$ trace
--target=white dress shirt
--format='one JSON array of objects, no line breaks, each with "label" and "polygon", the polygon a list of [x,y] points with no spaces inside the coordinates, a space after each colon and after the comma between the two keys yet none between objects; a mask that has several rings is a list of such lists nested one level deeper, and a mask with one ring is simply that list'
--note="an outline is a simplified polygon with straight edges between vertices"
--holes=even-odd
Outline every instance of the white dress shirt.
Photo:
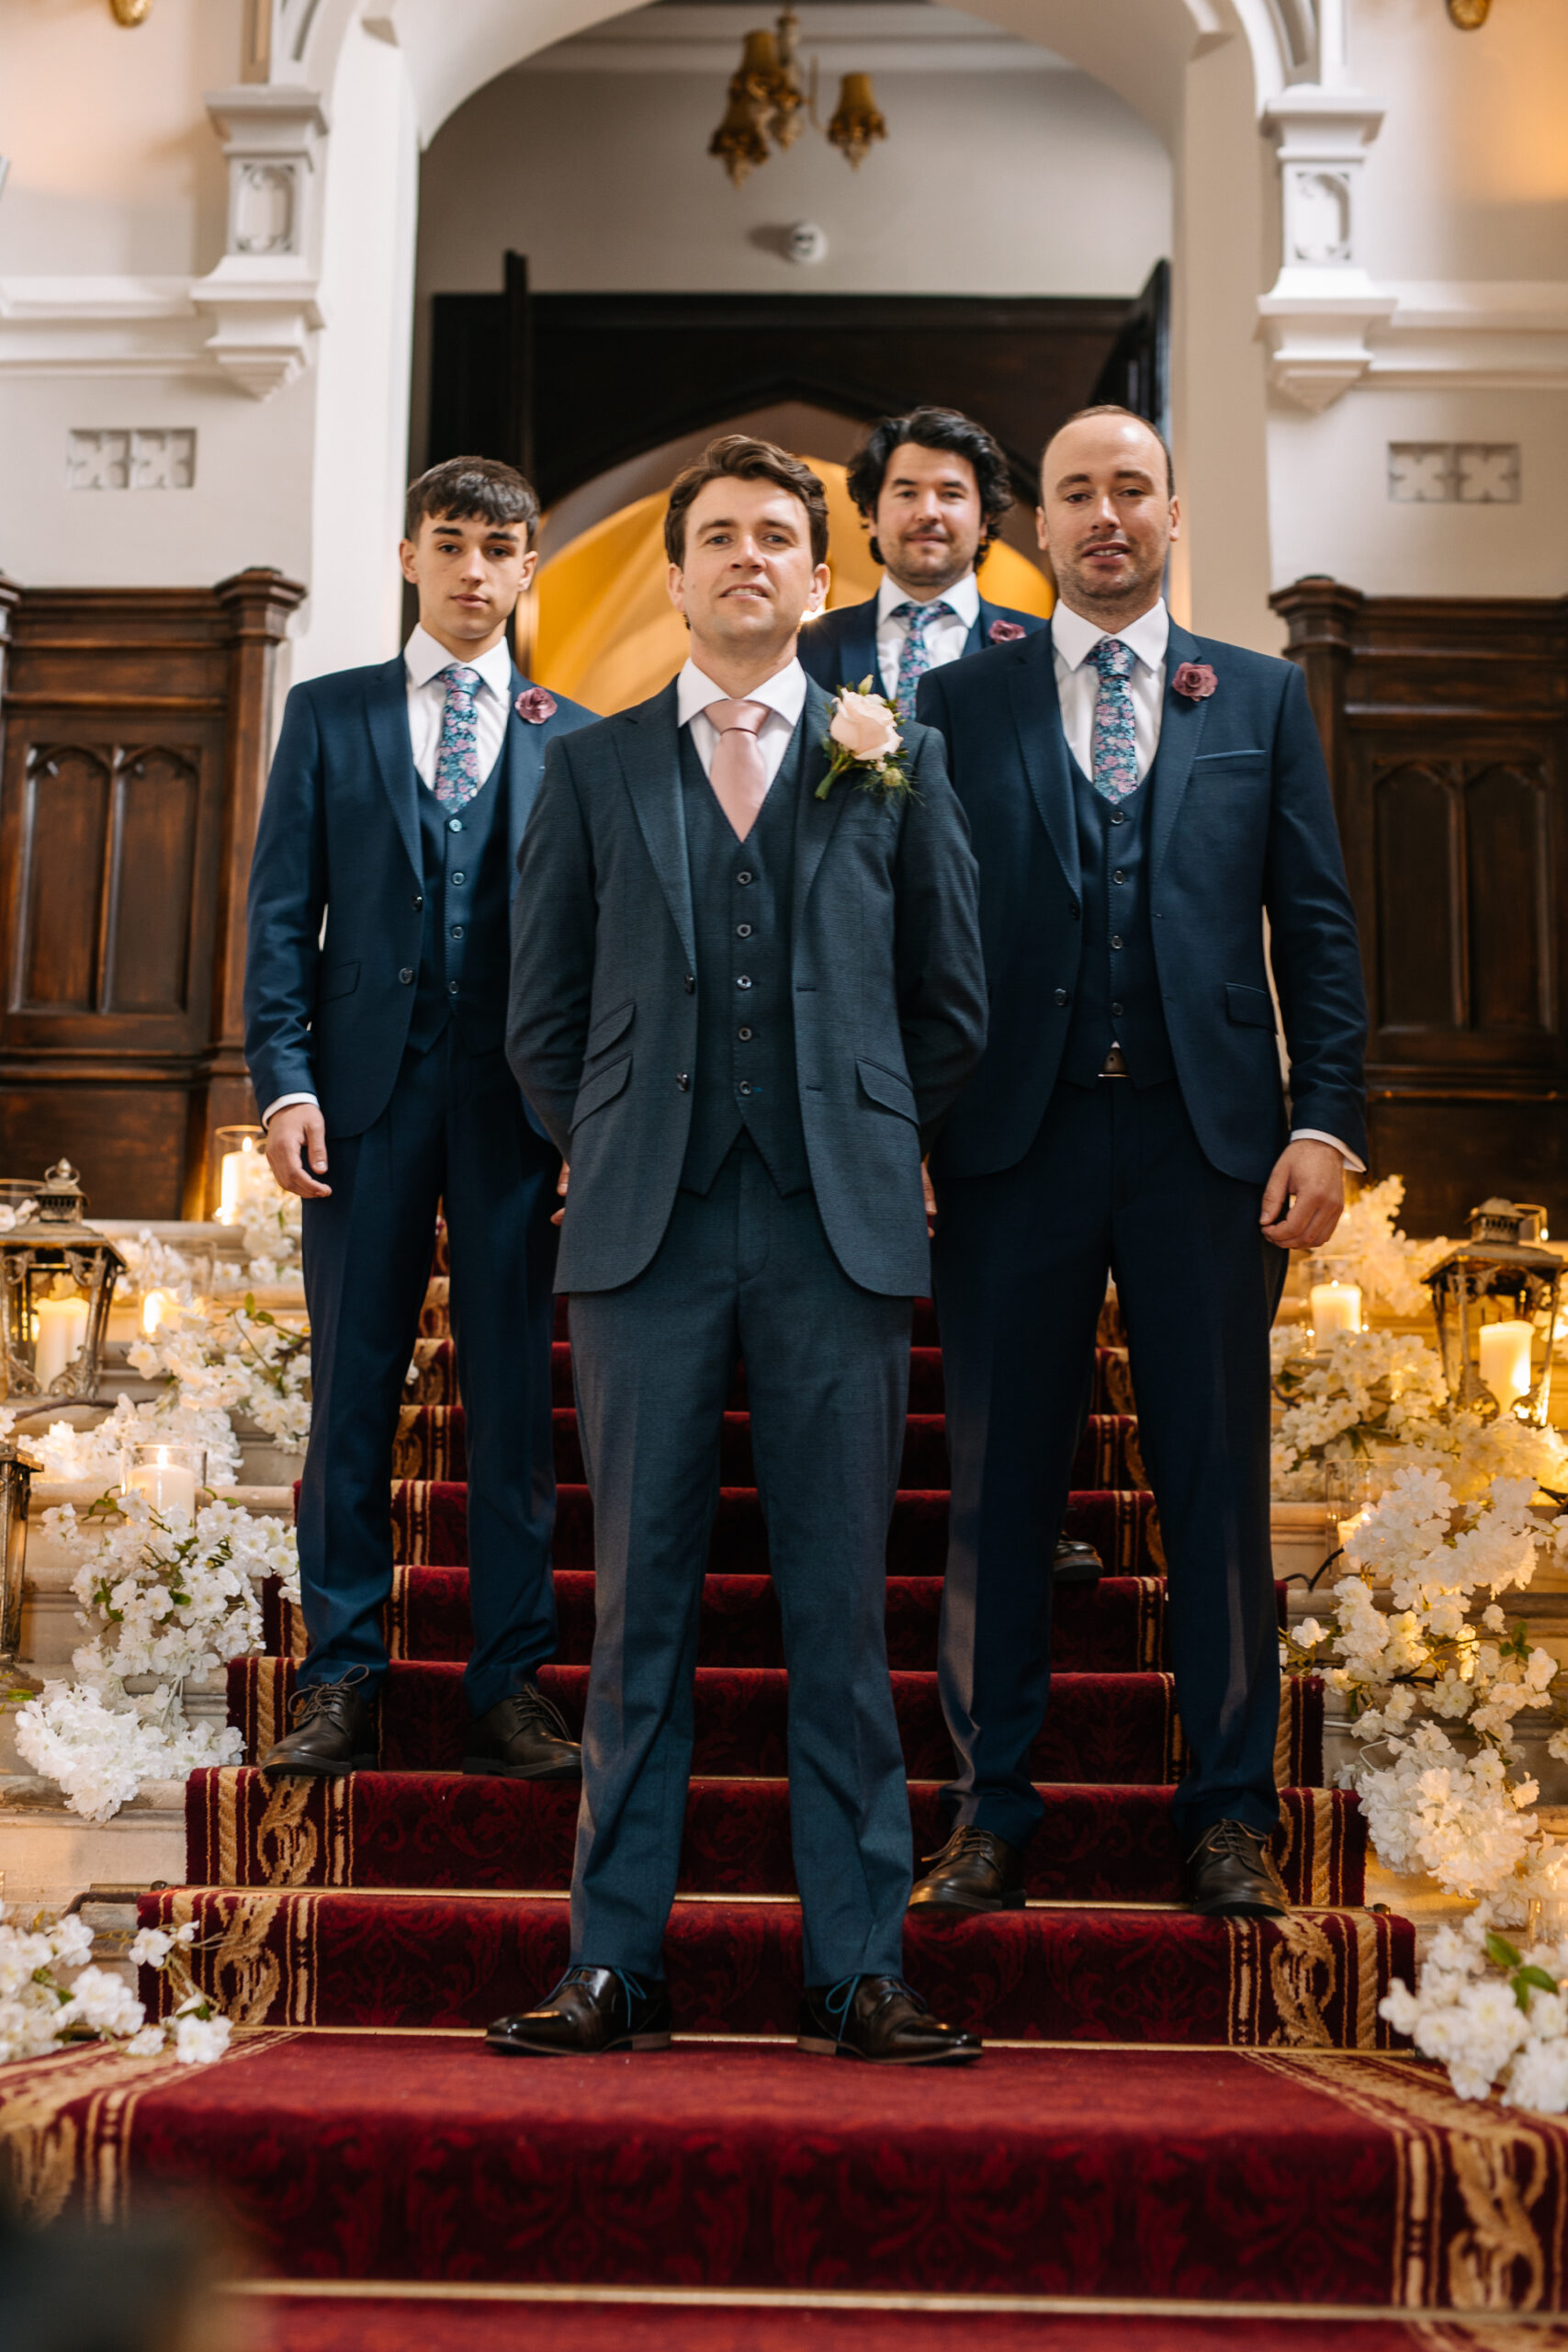
[{"label": "white dress shirt", "polygon": [[909,630],[909,620],[891,616],[905,602],[946,603],[952,609],[952,617],[942,616],[926,624],[925,640],[930,668],[943,666],[959,658],[978,617],[980,595],[976,573],[972,571],[952,587],[931,598],[913,598],[886,571],[878,588],[875,632],[877,662],[885,693],[889,700],[896,696],[899,662]]},{"label": "white dress shirt", "polygon": [[676,679],[678,726],[690,728],[691,739],[705,775],[710,776],[720,731],[706,714],[709,705],[736,698],[765,704],[768,713],[757,732],[769,786],[773,782],[805,706],[807,688],[807,673],[796,657],[767,681],[740,696],[732,697],[712,682],[689,657]]},{"label": "white dress shirt", "polygon": [[[1094,711],[1100,683],[1099,671],[1089,657],[1104,635],[1119,635],[1136,657],[1128,681],[1134,706],[1136,771],[1141,783],[1153,765],[1160,737],[1169,631],[1169,614],[1162,597],[1145,615],[1116,632],[1107,632],[1058,601],[1051,621],[1055,666],[1064,731],[1069,749],[1086,776],[1092,776],[1092,734]],[[1350,1170],[1364,1173],[1365,1164],[1337,1138],[1320,1130],[1292,1129],[1291,1140],[1319,1140],[1337,1149]]]},{"label": "white dress shirt", "polygon": [[[441,673],[460,658],[441,645],[418,624],[405,645],[404,657],[409,733],[414,766],[423,785],[433,789],[446,694]],[[468,664],[479,672],[480,683],[475,694],[477,773],[487,781],[503,744],[511,694],[512,662],[509,643],[504,633],[495,645]],[[318,1099],[312,1091],[284,1094],[267,1106],[262,1115],[264,1128],[278,1111],[296,1103],[314,1103]]]}]

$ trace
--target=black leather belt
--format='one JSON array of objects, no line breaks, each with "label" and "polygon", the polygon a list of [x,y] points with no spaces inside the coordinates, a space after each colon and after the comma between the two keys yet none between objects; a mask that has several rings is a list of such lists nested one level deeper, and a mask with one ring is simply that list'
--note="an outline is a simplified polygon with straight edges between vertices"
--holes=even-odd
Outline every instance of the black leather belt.
[{"label": "black leather belt", "polygon": [[1120,1044],[1112,1043],[1105,1061],[1099,1074],[1100,1078],[1126,1079],[1130,1074]]}]

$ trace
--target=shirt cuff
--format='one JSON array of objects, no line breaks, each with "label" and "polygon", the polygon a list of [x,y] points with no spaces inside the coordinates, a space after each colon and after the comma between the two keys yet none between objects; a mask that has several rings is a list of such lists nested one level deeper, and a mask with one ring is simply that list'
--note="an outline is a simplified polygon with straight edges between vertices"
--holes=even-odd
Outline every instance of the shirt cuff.
[{"label": "shirt cuff", "polygon": [[1310,1129],[1292,1129],[1290,1140],[1315,1140],[1328,1145],[1339,1152],[1347,1169],[1352,1172],[1363,1175],[1366,1171],[1366,1163],[1348,1149],[1339,1138],[1324,1131]]},{"label": "shirt cuff", "polygon": [[262,1124],[265,1130],[269,1125],[274,1116],[284,1108],[300,1104],[318,1105],[318,1098],[311,1092],[293,1092],[276,1099],[262,1114]]}]

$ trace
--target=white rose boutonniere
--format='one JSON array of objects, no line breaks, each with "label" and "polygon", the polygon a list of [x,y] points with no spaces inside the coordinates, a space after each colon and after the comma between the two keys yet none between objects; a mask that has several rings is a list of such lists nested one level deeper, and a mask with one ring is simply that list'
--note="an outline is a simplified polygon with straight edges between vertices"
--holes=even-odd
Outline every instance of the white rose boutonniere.
[{"label": "white rose boutonniere", "polygon": [[908,774],[896,757],[904,745],[895,709],[882,695],[872,692],[873,679],[866,677],[859,689],[844,688],[833,698],[829,733],[824,747],[830,754],[828,771],[817,790],[817,797],[825,799],[840,775],[853,772],[859,787],[890,796],[908,794],[911,788]]}]

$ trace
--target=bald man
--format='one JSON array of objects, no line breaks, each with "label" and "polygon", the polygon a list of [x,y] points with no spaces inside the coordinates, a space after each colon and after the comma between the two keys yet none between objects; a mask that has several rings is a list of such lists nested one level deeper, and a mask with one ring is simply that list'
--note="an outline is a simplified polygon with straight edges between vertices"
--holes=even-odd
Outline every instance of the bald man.
[{"label": "bald man", "polygon": [[[1344,1168],[1362,1166],[1366,1012],[1358,941],[1322,754],[1299,668],[1190,634],[1169,618],[1161,587],[1180,517],[1168,447],[1151,424],[1123,409],[1096,407],[1068,421],[1043,452],[1038,528],[1061,599],[1047,630],[927,675],[918,716],[941,731],[978,859],[990,1020],[987,1050],[931,1157],[938,1206],[932,1272],[944,1354],[953,1496],[940,1660],[942,1701],[958,1762],[946,1796],[953,1833],[913,1892],[913,1907],[960,1916],[1022,1905],[1025,1849],[1043,1813],[1028,1761],[1046,1708],[1050,1674],[1050,1542],[1061,1521],[1081,1403],[1082,1369],[1110,1273],[1126,1321],[1142,1448],[1158,1504],[1167,1559],[1177,1702],[1191,1759],[1174,1804],[1190,1905],[1205,1915],[1278,1916],[1289,1906],[1270,1860],[1280,1678],[1269,1531],[1269,1329],[1292,1250],[1321,1247],[1341,1213]],[[1292,1064],[1288,1112],[1280,1077],[1269,961]]]}]

